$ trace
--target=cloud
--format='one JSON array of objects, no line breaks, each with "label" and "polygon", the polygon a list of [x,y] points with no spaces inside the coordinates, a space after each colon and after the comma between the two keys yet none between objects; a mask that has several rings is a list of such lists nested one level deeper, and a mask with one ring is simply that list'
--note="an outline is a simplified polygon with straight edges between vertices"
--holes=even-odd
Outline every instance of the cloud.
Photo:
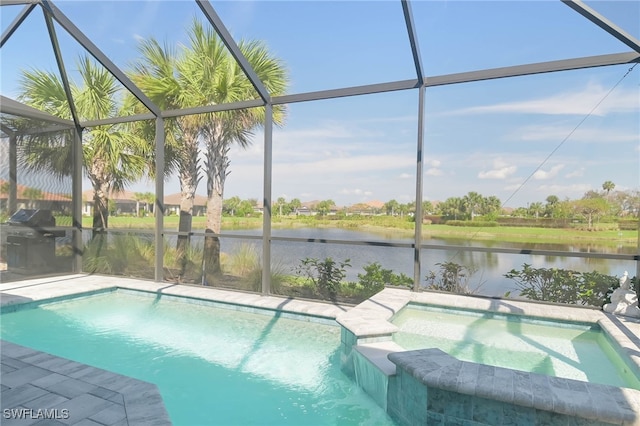
[{"label": "cloud", "polygon": [[424,172],[425,176],[442,176],[446,173],[440,168],[441,164],[441,160],[432,159],[428,159],[424,162],[427,167],[428,167],[426,171]]},{"label": "cloud", "polygon": [[367,196],[372,195],[373,191],[363,190],[358,188],[354,189],[347,189],[345,188],[341,190],[338,193],[342,195],[365,195]]},{"label": "cloud", "polygon": [[632,142],[640,140],[640,134],[636,131],[631,130],[627,131],[621,130],[614,127],[604,128],[582,127],[577,129],[571,125],[555,126],[529,126],[519,129],[512,137],[525,141],[555,141],[560,142],[569,136],[570,141],[601,143]]},{"label": "cloud", "polygon": [[358,123],[366,124],[367,123],[405,123],[403,122],[413,123],[417,121],[417,115],[406,115],[406,116],[384,117],[386,116],[381,117],[369,118],[358,120]]},{"label": "cloud", "polygon": [[483,179],[504,179],[516,172],[517,168],[516,166],[510,166],[497,169],[491,170],[484,172],[478,172],[478,178]]},{"label": "cloud", "polygon": [[401,173],[399,177],[401,179],[409,179],[414,176],[410,175],[412,174],[406,173]]},{"label": "cloud", "polygon": [[546,193],[555,194],[561,193],[562,194],[568,194],[581,195],[593,189],[590,184],[576,184],[564,185],[555,184],[551,185],[541,185],[538,187],[538,191]]},{"label": "cloud", "polygon": [[564,164],[561,164],[554,166],[548,171],[547,171],[540,169],[536,171],[533,175],[533,178],[537,180],[545,180],[550,179],[556,176],[557,176],[558,172],[564,168]]},{"label": "cloud", "polygon": [[565,175],[565,178],[569,178],[580,177],[584,176],[584,174],[585,168],[580,168],[580,169],[570,172]]},{"label": "cloud", "polygon": [[608,89],[599,84],[588,84],[584,89],[569,91],[545,97],[520,101],[508,102],[465,108],[449,112],[449,115],[506,113],[560,115],[593,115],[604,116],[612,112],[632,112],[640,110],[640,104],[637,95],[634,91],[615,91],[607,96]]},{"label": "cloud", "polygon": [[339,158],[328,158],[315,161],[303,162],[274,162],[273,168],[274,174],[280,177],[285,176],[300,176],[312,173],[319,173],[324,174],[328,173],[335,174],[373,172],[377,172],[415,166],[414,159],[399,155],[389,155],[365,154]]},{"label": "cloud", "polygon": [[517,170],[517,166],[506,163],[503,159],[499,157],[494,160],[493,165],[493,169],[486,171],[482,171],[478,173],[478,178],[483,179],[505,179],[514,174]]},{"label": "cloud", "polygon": [[[370,128],[354,126],[352,122],[342,122],[334,120],[319,123],[311,127],[294,129],[290,128],[275,129],[273,133],[273,140],[274,146],[292,144],[296,145],[317,143],[322,145],[326,143],[337,143],[344,144],[344,139],[351,139],[365,146],[369,145],[367,139],[372,139],[384,136],[380,131],[375,131]],[[262,135],[258,136],[262,141]]]}]

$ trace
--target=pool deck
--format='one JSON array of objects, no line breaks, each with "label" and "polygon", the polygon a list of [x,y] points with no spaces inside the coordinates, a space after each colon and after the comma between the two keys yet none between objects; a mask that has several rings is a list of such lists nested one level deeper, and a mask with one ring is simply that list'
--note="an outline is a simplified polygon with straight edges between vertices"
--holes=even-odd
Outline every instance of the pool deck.
[{"label": "pool deck", "polygon": [[[0,374],[0,396],[3,415],[1,425],[39,425],[58,426],[67,425],[90,426],[156,426],[172,425],[158,389],[155,385],[0,340],[1,369]],[[231,291],[208,287],[190,286],[123,278],[93,275],[70,275],[0,283],[0,309],[10,311],[15,306],[71,296],[82,293],[93,293],[118,288],[232,304],[237,306],[275,310],[325,319],[334,319],[351,308],[340,305]]]},{"label": "pool deck", "polygon": [[124,426],[128,425],[153,426],[172,425],[159,391],[156,385],[100,369],[8,342],[0,340],[2,376],[1,385],[1,406],[3,414],[2,424],[6,426],[15,425],[41,425]]}]

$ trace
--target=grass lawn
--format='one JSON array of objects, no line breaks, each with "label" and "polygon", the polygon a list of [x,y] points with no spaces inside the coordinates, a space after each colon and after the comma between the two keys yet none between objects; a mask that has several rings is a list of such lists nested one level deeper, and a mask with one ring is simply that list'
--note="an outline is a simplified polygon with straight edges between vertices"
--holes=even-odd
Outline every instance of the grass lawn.
[{"label": "grass lawn", "polygon": [[[571,229],[513,227],[468,227],[430,224],[422,226],[423,238],[437,238],[524,243],[573,243],[607,245],[620,245],[634,247],[638,245],[638,231],[603,230],[591,231]],[[275,228],[326,227],[360,230],[389,236],[390,232],[399,238],[411,238],[414,233],[414,224],[405,218],[381,216],[377,217],[334,219],[321,219],[314,217],[274,217],[271,225]],[[116,216],[109,218],[109,228],[154,229],[155,217],[141,217]],[[239,218],[235,217],[223,217],[223,230],[253,229],[262,227],[262,217]],[[164,228],[177,231],[179,217],[174,215],[164,217]],[[206,217],[196,215],[193,219],[193,231],[202,231],[205,227]],[[91,228],[92,218],[86,216],[83,220],[83,227]]]}]

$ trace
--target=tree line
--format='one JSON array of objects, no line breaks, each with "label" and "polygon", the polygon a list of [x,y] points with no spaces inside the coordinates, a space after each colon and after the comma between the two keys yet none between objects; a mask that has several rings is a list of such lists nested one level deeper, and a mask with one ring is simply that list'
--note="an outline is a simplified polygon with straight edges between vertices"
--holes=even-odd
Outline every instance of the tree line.
[{"label": "tree line", "polygon": [[[600,220],[636,219],[640,210],[640,190],[614,191],[615,184],[609,180],[602,184],[603,191],[590,190],[578,199],[561,199],[555,195],[549,195],[544,202],[535,202],[513,209],[505,209],[497,196],[486,196],[472,191],[461,197],[450,197],[442,202],[422,201],[422,212],[424,216],[438,216],[445,220],[473,221],[477,217],[484,221],[494,221],[499,217],[507,216],[530,219],[560,219],[585,221],[590,229]],[[324,216],[332,210],[337,214],[366,214],[406,217],[413,217],[415,213],[415,202],[401,203],[394,199],[389,200],[379,208],[361,202],[348,207],[337,208],[334,200],[328,199],[317,202],[312,210],[320,216]],[[272,210],[274,215],[289,215],[296,212],[302,205],[299,199],[294,199],[289,202],[281,196],[273,203]],[[234,204],[238,204],[241,199],[237,198]]]}]

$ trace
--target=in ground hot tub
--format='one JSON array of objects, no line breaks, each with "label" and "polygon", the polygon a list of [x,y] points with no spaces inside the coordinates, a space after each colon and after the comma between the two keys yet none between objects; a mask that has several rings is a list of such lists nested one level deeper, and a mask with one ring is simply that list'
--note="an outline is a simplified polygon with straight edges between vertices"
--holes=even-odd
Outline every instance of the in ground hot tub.
[{"label": "in ground hot tub", "polygon": [[459,360],[570,379],[636,389],[640,390],[640,381],[634,368],[621,355],[617,346],[597,324],[555,320],[523,315],[506,314],[487,311],[468,310],[421,304],[410,303],[391,319],[399,329],[393,336],[393,340],[406,350],[437,348]]},{"label": "in ground hot tub", "polygon": [[[418,293],[397,289],[386,289],[337,318],[341,328],[343,370],[350,374],[400,424],[471,424],[478,425],[537,424],[640,425],[640,393],[638,383],[640,367],[640,322],[607,314],[595,309],[542,304],[516,300],[483,298],[431,292]],[[421,317],[427,314],[437,316],[425,322]],[[592,365],[586,369],[579,364]]]}]

